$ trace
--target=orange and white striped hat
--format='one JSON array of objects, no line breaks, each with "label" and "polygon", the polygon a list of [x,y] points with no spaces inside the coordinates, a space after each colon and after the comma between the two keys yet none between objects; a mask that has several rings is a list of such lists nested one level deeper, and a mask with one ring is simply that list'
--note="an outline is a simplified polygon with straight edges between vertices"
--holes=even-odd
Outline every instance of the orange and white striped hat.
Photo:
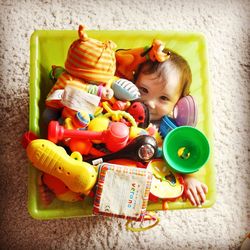
[{"label": "orange and white striped hat", "polygon": [[96,84],[101,83],[107,83],[114,75],[116,67],[116,62],[114,49],[117,45],[111,41],[102,42],[92,38],[89,38],[84,31],[84,26],[80,25],[78,31],[79,39],[73,42],[69,48],[67,58],[65,63],[65,67],[68,72],[74,76]]}]

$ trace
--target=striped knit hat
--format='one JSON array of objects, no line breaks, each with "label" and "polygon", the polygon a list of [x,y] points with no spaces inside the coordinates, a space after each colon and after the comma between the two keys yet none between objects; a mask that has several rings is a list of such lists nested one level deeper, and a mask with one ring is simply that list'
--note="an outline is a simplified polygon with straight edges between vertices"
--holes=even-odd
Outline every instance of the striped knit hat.
[{"label": "striped knit hat", "polygon": [[114,75],[116,67],[115,53],[113,50],[117,45],[111,41],[102,42],[95,39],[89,38],[84,31],[84,26],[80,25],[78,31],[79,39],[73,42],[70,47],[68,52],[67,59],[65,63],[65,67],[68,72],[74,76],[96,84],[101,83],[107,83]]}]

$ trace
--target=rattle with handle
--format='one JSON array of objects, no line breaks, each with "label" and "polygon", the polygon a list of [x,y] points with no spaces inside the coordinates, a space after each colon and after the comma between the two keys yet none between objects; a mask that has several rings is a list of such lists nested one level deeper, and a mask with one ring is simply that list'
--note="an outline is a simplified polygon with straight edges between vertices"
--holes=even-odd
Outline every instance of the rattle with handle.
[{"label": "rattle with handle", "polygon": [[106,144],[107,149],[113,152],[117,151],[126,146],[127,142],[129,138],[129,128],[124,124],[120,122],[113,122],[109,125],[108,129],[101,132],[92,131],[84,130],[78,130],[66,129],[62,126],[56,121],[52,121],[49,123],[48,130],[48,140],[53,141],[51,142],[57,143],[65,138],[75,138],[79,139],[100,140]]},{"label": "rattle with handle", "polygon": [[117,152],[102,156],[103,157],[97,157],[86,160],[85,161],[91,164],[95,165],[100,163],[109,161],[115,159],[119,159],[123,158],[127,159],[131,159],[135,161],[142,162],[147,162],[156,157],[158,148],[157,143],[154,137],[147,135],[140,135],[134,139],[125,147]]}]

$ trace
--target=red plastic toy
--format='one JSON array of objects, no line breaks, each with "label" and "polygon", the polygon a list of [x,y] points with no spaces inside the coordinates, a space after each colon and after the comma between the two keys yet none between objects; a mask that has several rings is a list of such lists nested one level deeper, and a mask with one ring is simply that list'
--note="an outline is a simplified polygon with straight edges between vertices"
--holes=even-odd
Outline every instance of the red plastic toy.
[{"label": "red plastic toy", "polygon": [[129,138],[129,128],[124,124],[120,122],[113,122],[109,125],[108,129],[101,132],[90,131],[86,130],[82,131],[83,130],[77,130],[65,129],[62,125],[61,127],[57,121],[52,121],[49,123],[48,130],[48,140],[49,140],[55,143],[66,138],[88,139],[91,140],[100,140],[104,143],[106,144],[107,149],[113,152],[117,151],[121,149],[126,146],[127,143]]}]

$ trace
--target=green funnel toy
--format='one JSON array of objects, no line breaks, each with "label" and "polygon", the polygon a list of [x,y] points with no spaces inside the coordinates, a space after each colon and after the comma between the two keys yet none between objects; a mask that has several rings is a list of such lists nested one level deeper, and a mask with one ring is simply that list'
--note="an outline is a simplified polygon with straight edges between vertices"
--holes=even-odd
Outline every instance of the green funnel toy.
[{"label": "green funnel toy", "polygon": [[208,141],[206,137],[202,132],[195,128],[190,126],[182,126],[174,129],[170,132],[167,135],[164,139],[163,146],[163,156],[165,160],[170,166],[174,171],[179,172],[185,174],[192,173],[198,171],[207,161],[209,157],[210,149]]}]

